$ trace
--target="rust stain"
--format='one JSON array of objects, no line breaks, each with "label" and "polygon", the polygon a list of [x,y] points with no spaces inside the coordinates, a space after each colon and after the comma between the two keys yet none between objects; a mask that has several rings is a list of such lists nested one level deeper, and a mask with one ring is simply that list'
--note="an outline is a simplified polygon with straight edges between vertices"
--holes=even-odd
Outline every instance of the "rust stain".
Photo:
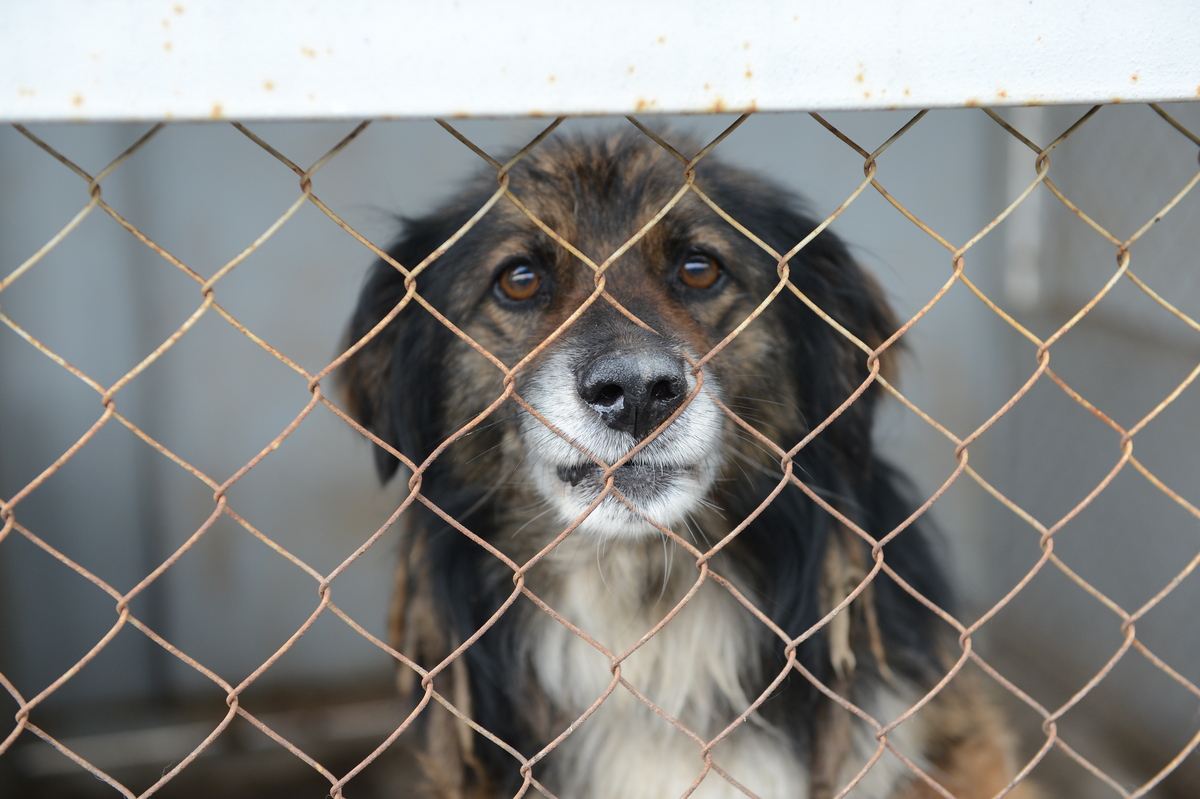
[{"label": "rust stain", "polygon": [[1135,83],[1139,81],[1139,74],[1136,73],[1131,76],[1131,81]]},{"label": "rust stain", "polygon": [[301,54],[309,58],[316,58],[316,52],[314,49],[307,47],[301,47],[300,50]]},{"label": "rust stain", "polygon": [[548,82],[552,84],[556,82],[556,76],[554,75],[550,75],[548,79]]},{"label": "rust stain", "polygon": [[161,20],[162,27],[165,29],[169,29],[170,25],[170,20],[166,18],[165,18]]},{"label": "rust stain", "polygon": [[970,98],[963,104],[967,107],[979,107],[980,104],[978,98]]},{"label": "rust stain", "polygon": [[185,8],[181,3],[177,3],[172,7],[175,14],[181,15],[185,13]]},{"label": "rust stain", "polygon": [[163,49],[167,52],[171,52],[173,48],[172,42],[168,41],[163,43]]},{"label": "rust stain", "polygon": [[265,80],[263,85],[264,85],[265,90],[269,91],[273,91],[275,88],[275,83],[270,80]]},{"label": "rust stain", "polygon": [[727,109],[722,98],[717,98],[710,107],[709,111],[713,113],[722,113]]},{"label": "rust stain", "polygon": [[82,106],[84,99],[82,95],[78,93],[72,96],[71,104],[77,107]]},{"label": "rust stain", "polygon": [[18,89],[18,94],[21,96],[31,97],[35,95],[35,90],[28,88],[23,87]]},{"label": "rust stain", "polygon": [[869,99],[871,96],[871,91],[867,91],[863,93],[864,98]]},{"label": "rust stain", "polygon": [[[704,86],[704,90],[708,91],[709,90],[711,89],[711,85],[709,83],[705,83]],[[1198,92],[1200,92],[1200,88],[1198,88]]]},{"label": "rust stain", "polygon": [[857,74],[855,78],[856,82],[863,83],[865,79],[864,74],[860,72],[860,73]]},{"label": "rust stain", "polygon": [[635,107],[635,111],[639,112],[644,110],[647,106],[646,100],[639,98],[636,103]]},{"label": "rust stain", "polygon": [[1001,98],[1007,98],[1008,95],[1006,90],[1001,90],[996,94]]},{"label": "rust stain", "polygon": [[661,44],[665,44],[666,40],[666,36],[659,36],[657,40],[657,41],[661,46]]},{"label": "rust stain", "polygon": [[334,52],[332,48],[326,48],[326,54],[332,56]]},{"label": "rust stain", "polygon": [[743,50],[748,50],[750,47],[750,43],[751,42],[747,41],[743,43]]},{"label": "rust stain", "polygon": [[214,103],[210,112],[210,117],[214,119],[219,119],[223,118],[223,106],[219,103]]},{"label": "rust stain", "polygon": [[1200,85],[1198,85],[1196,89],[1196,94],[1199,98],[1200,96]]},{"label": "rust stain", "polygon": [[745,72],[745,78],[750,79],[754,76],[752,72],[748,67]]},{"label": "rust stain", "polygon": [[631,65],[630,67],[629,65],[628,70],[627,69],[628,74],[634,74],[635,70],[635,67]]},{"label": "rust stain", "polygon": [[910,89],[906,88],[903,92],[905,96],[909,96],[912,94],[911,93]]}]

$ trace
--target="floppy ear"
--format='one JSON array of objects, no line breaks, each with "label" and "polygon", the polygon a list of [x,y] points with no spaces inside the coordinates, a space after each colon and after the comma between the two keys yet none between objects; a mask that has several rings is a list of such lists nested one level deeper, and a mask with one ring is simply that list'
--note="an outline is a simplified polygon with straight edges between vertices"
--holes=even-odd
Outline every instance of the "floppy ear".
[{"label": "floppy ear", "polygon": [[[429,440],[437,429],[441,395],[438,378],[451,333],[412,299],[406,307],[343,365],[338,376],[349,413],[361,424],[418,465],[439,442]],[[406,297],[405,275],[383,259],[372,266],[347,332],[344,346],[348,348],[365,336]],[[405,222],[404,236],[388,251],[391,257],[406,268],[413,268],[458,230],[460,212],[450,212]],[[438,307],[445,282],[444,256],[419,275],[416,290]],[[379,477],[385,481],[394,476],[400,460],[378,445],[374,453]]]},{"label": "floppy ear", "polygon": [[[773,315],[785,324],[789,366],[798,377],[798,402],[804,418],[801,427],[813,428],[830,416],[870,375],[867,354],[786,287],[775,300],[777,310]],[[826,229],[789,260],[789,282],[819,309],[873,350],[897,329],[892,314],[876,281],[856,262],[839,236]],[[711,162],[703,172],[705,188],[729,213],[780,253],[786,253],[810,235],[818,224],[795,195],[752,174]],[[812,449],[825,450],[831,447],[847,462],[854,463],[870,457],[870,428],[879,387],[873,384],[814,441]],[[775,282],[775,266],[765,254],[758,255],[772,287]],[[891,349],[881,358],[885,373],[890,373]],[[804,436],[808,429],[789,431]]]},{"label": "floppy ear", "polygon": [[[396,401],[400,398],[393,396],[393,377],[396,372],[396,345],[399,331],[406,321],[399,317],[381,330],[343,365],[338,376],[347,410],[361,424],[385,442],[403,452],[399,435],[400,429]],[[381,261],[375,264],[361,293],[344,342],[344,349],[352,346],[380,322],[405,295],[404,276],[391,265]],[[376,466],[381,478],[385,481],[395,473],[400,461],[381,447],[374,446]]]},{"label": "floppy ear", "polygon": [[[888,339],[898,327],[877,281],[854,260],[843,242],[831,232],[823,232],[790,260],[790,282],[837,323],[873,350]],[[803,376],[804,407],[810,424],[815,426],[830,416],[869,377],[868,354],[788,290],[781,295],[792,311],[788,314],[804,328],[800,335],[791,338],[797,348],[792,357]],[[872,385],[825,430],[834,449],[852,464],[871,457],[871,431],[876,403],[882,390],[878,383]],[[784,247],[793,246],[815,227],[812,221],[791,210],[781,218]],[[888,348],[881,357],[881,374],[890,380],[898,344]]]}]

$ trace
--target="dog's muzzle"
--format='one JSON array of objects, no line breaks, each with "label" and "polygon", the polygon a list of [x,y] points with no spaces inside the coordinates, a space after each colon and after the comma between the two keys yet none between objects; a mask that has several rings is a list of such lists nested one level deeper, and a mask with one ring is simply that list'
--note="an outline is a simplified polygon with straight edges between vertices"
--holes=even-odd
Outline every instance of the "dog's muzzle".
[{"label": "dog's muzzle", "polygon": [[712,376],[704,372],[704,387],[688,401],[698,382],[681,350],[671,341],[635,331],[620,337],[588,342],[565,342],[536,367],[523,393],[532,406],[564,435],[560,436],[532,417],[522,417],[522,442],[526,469],[542,495],[557,507],[560,522],[568,523],[583,514],[607,485],[606,471],[597,461],[612,464],[627,457],[640,443],[642,448],[612,472],[612,489],[624,499],[609,496],[592,510],[580,530],[601,535],[639,535],[654,531],[646,517],[661,525],[677,525],[702,502],[721,462],[722,417],[712,399],[718,389]]}]

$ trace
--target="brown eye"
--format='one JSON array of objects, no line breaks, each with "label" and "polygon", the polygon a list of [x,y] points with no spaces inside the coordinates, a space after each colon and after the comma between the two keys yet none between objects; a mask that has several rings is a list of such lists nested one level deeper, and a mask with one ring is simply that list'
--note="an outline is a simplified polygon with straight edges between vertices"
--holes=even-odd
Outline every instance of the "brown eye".
[{"label": "brown eye", "polygon": [[684,284],[692,288],[705,289],[712,287],[717,281],[721,273],[721,269],[718,263],[711,257],[704,255],[691,255],[681,267],[679,272],[680,278]]},{"label": "brown eye", "polygon": [[513,300],[521,301],[529,299],[536,294],[540,283],[540,278],[537,272],[526,263],[517,263],[505,269],[498,278],[497,284],[506,297]]}]

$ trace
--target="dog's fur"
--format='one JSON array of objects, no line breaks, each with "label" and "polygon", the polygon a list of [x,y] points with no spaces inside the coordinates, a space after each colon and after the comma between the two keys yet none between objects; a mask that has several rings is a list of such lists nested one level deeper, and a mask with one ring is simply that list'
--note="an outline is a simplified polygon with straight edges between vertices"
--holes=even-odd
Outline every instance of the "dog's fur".
[{"label": "dog's fur", "polygon": [[[786,288],[700,370],[693,365],[746,320],[779,283],[775,260],[690,192],[605,273],[607,294],[590,305],[515,375],[514,391],[558,430],[557,434],[511,397],[431,461],[420,476],[419,491],[431,504],[522,565],[583,514],[604,488],[604,470],[649,435],[647,445],[614,473],[612,494],[525,575],[525,587],[609,652],[624,653],[676,606],[700,577],[695,557],[648,519],[706,551],[756,511],[781,480],[780,458],[726,416],[722,403],[786,451],[835,412],[869,376],[866,354]],[[504,198],[416,278],[416,290],[433,308],[510,368],[559,329],[595,289],[594,273]],[[603,695],[613,678],[610,660],[523,595],[433,681],[438,692],[525,758],[537,755]],[[348,361],[343,373],[349,406],[362,424],[418,465],[504,393],[503,372],[415,300]],[[786,668],[785,642],[710,576],[673,619],[621,664],[620,676],[668,716],[707,742],[731,724]],[[634,133],[549,139],[512,169],[510,190],[547,226],[598,264],[648,222],[683,183],[681,164],[647,137]],[[790,637],[805,633],[857,586],[873,565],[868,545],[834,516],[790,483],[707,563]],[[949,668],[953,630],[881,571],[854,603],[796,648],[796,661],[813,676],[886,725],[915,703]],[[712,762],[752,794],[767,799],[832,797],[854,777],[878,749],[874,729],[837,705],[794,669],[755,712],[712,750]],[[395,647],[431,669],[488,622],[514,590],[513,572],[500,559],[423,504],[408,511],[393,615]],[[562,799],[663,799],[682,795],[705,767],[700,745],[620,685],[599,708],[532,768],[532,777]],[[965,671],[915,716],[888,733],[888,742],[961,799],[996,796],[1013,776],[1012,758],[1003,723]],[[793,457],[792,474],[869,535],[881,539],[913,512],[903,479],[873,452],[872,421],[880,390],[873,385]],[[874,348],[896,328],[878,288],[833,234],[824,231],[790,260],[790,282],[846,330]],[[432,704],[422,730],[427,793],[444,798],[513,796],[524,782],[516,757]],[[768,182],[708,158],[697,167],[696,186],[762,241],[785,253],[815,228],[793,197]],[[477,179],[442,209],[409,222],[390,256],[411,269],[453,235],[496,190],[494,175]],[[953,604],[922,518],[886,543],[885,561],[909,586],[943,609]],[[382,261],[371,271],[349,331],[350,343],[368,334],[406,295],[404,274]],[[887,751],[849,795],[866,799],[915,799],[936,794]],[[520,264],[541,281],[529,299],[513,300],[498,287],[503,271]],[[680,269],[691,261],[718,263],[721,274],[709,288],[687,285]],[[691,794],[705,799],[746,795],[715,770]],[[397,471],[398,459],[376,446],[377,466],[385,479]],[[413,689],[412,670],[401,669],[401,685]]]}]

